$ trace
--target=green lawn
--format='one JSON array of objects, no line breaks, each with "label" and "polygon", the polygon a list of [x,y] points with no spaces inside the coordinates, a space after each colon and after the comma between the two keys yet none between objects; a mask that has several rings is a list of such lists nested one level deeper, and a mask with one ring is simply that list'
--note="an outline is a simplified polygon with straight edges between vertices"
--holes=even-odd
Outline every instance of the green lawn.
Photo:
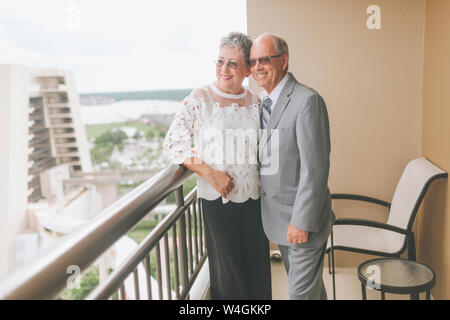
[{"label": "green lawn", "polygon": [[154,138],[163,138],[166,133],[166,129],[159,125],[155,125],[151,126],[140,122],[123,122],[121,123],[111,123],[88,125],[85,126],[87,138],[89,139],[96,138],[95,143],[90,151],[92,160],[95,164],[103,162],[107,162],[113,151],[115,145],[118,145],[120,151],[123,147],[122,140],[127,138],[127,137],[124,131],[111,132],[112,129],[118,129],[122,127],[134,127],[138,129],[142,137],[142,133],[149,142]]},{"label": "green lawn", "polygon": [[157,225],[158,221],[155,217],[155,219],[149,220],[144,220],[138,223],[132,230],[127,233],[127,235],[138,243],[142,242],[142,241],[151,231],[156,225]]}]

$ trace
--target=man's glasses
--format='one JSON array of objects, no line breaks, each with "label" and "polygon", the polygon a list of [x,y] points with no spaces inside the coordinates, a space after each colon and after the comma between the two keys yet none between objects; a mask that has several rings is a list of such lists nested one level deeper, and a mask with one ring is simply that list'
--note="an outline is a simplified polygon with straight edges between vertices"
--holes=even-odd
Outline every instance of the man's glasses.
[{"label": "man's glasses", "polygon": [[[231,69],[236,70],[239,66],[239,64],[237,62],[233,61],[228,61],[228,63],[226,64],[229,69]],[[221,68],[225,64],[225,60],[221,59],[218,59],[214,61],[216,66],[216,68]]]},{"label": "man's glasses", "polygon": [[271,56],[267,56],[261,57],[257,59],[251,59],[249,60],[251,68],[252,67],[256,65],[256,61],[260,61],[258,62],[262,65],[265,65],[269,63],[273,57],[274,58],[281,57],[284,53],[280,54]]}]

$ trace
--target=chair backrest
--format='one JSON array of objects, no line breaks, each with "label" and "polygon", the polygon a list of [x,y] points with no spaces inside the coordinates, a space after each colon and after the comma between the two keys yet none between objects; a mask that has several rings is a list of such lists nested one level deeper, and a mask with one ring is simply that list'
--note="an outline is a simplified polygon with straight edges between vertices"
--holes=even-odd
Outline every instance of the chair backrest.
[{"label": "chair backrest", "polygon": [[448,176],[444,171],[434,165],[423,157],[411,161],[406,165],[395,191],[391,204],[389,216],[387,223],[401,228],[411,230],[418,209],[426,193],[431,182],[439,178],[444,178]]}]

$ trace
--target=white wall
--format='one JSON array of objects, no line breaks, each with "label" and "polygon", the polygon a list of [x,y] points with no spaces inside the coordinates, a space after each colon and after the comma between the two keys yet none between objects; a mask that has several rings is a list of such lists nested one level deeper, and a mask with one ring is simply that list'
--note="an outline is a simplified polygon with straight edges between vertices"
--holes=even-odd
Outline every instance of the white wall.
[{"label": "white wall", "polygon": [[96,187],[92,185],[81,193],[64,208],[64,215],[80,219],[88,220],[92,218],[101,211],[102,207],[102,199],[101,195],[97,192]]},{"label": "white wall", "polygon": [[22,227],[25,221],[28,192],[28,133],[29,83],[30,79],[29,68],[21,66],[5,65],[0,65],[0,148],[2,155],[0,159],[0,272],[0,278],[4,277],[14,266],[15,256],[15,236]]},{"label": "white wall", "polygon": [[102,209],[106,208],[107,207],[115,201],[117,200],[118,196],[118,190],[116,181],[111,183],[100,183],[96,184],[96,188],[99,193],[101,194],[102,200]]}]

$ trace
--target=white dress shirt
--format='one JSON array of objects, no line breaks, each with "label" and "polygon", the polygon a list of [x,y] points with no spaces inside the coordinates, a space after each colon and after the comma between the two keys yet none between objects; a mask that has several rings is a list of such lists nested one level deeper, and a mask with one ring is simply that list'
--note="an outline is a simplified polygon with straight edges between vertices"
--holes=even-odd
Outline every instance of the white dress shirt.
[{"label": "white dress shirt", "polygon": [[271,112],[273,112],[273,109],[282,90],[287,82],[289,77],[287,72],[285,75],[275,88],[274,88],[270,94],[268,94],[265,90],[260,93],[260,98],[262,103],[268,96],[271,99],[272,103],[270,109],[271,107]]}]

